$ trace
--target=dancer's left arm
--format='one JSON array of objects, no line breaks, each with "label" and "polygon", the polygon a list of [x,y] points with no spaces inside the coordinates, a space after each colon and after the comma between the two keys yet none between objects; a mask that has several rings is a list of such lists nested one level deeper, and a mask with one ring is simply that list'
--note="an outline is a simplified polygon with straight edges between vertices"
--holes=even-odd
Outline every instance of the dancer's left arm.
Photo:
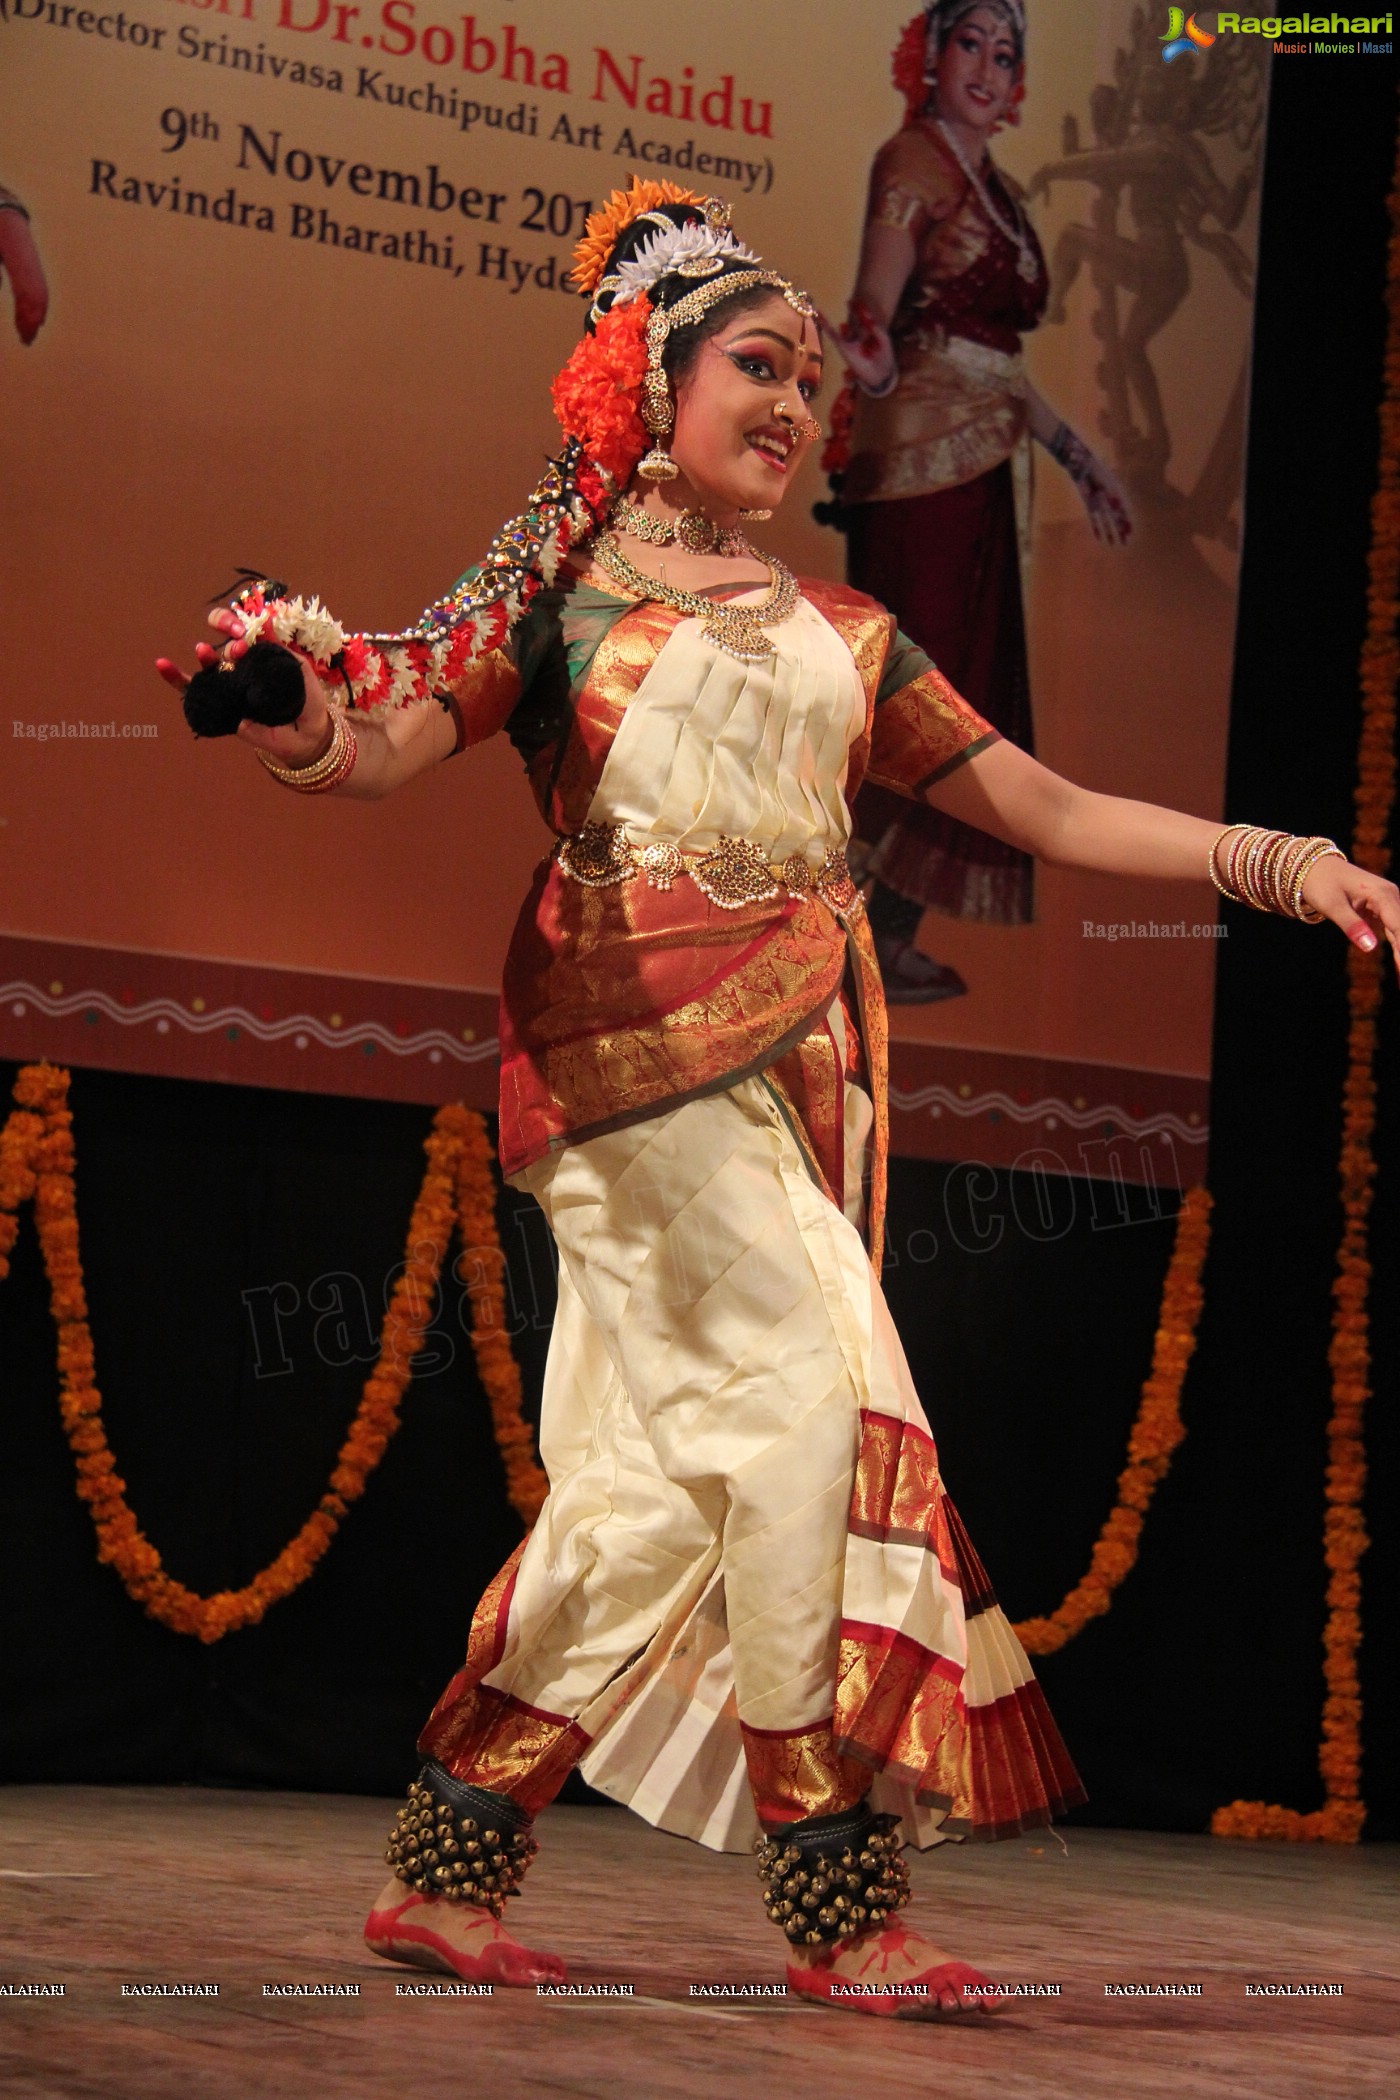
[{"label": "dancer's left arm", "polygon": [[[935,807],[1052,865],[1126,876],[1208,882],[1207,858],[1222,825],[1151,803],[1091,791],[1062,778],[1003,738],[984,746],[926,790],[925,799]],[[1382,934],[1389,940],[1400,969],[1400,893],[1395,884],[1338,856],[1316,860],[1303,883],[1303,900],[1337,925],[1360,949],[1372,949]]]}]

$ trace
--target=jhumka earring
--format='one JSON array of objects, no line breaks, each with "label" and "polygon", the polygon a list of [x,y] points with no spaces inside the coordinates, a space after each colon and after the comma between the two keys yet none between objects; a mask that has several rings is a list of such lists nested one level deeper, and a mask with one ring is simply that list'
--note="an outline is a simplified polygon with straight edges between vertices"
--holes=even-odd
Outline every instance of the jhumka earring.
[{"label": "jhumka earring", "polygon": [[654,441],[651,449],[640,461],[637,471],[642,478],[654,482],[667,482],[677,478],[679,469],[663,443],[674,429],[674,406],[666,373],[660,361],[659,346],[652,346],[648,369],[643,379],[641,393],[641,410],[643,423]]}]

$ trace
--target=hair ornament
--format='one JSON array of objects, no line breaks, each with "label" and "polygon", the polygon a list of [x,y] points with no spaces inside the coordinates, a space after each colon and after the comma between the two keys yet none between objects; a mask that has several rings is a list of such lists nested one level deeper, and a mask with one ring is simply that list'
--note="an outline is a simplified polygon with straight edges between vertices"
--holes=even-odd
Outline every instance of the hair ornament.
[{"label": "hair ornament", "polygon": [[606,271],[608,260],[621,235],[634,221],[666,205],[692,205],[703,212],[708,200],[696,192],[667,180],[634,177],[628,190],[614,190],[604,205],[587,219],[584,236],[575,248],[570,280],[581,293],[595,296]]},{"label": "hair ornament", "polygon": [[599,289],[611,288],[614,309],[650,292],[662,277],[674,274],[687,279],[705,279],[721,271],[727,262],[756,263],[759,258],[726,227],[716,228],[706,221],[692,220],[678,226],[665,217],[631,257],[601,281]]}]

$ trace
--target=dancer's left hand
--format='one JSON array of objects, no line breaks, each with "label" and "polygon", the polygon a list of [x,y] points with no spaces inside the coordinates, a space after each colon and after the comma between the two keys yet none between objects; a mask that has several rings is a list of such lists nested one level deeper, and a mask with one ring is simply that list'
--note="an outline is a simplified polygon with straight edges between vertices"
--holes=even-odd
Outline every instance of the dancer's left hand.
[{"label": "dancer's left hand", "polygon": [[1394,883],[1334,854],[1315,862],[1303,880],[1302,899],[1341,928],[1354,945],[1366,953],[1376,948],[1381,937],[1389,941],[1397,969],[1400,974],[1400,891]]},{"label": "dancer's left hand", "polygon": [[1090,454],[1082,476],[1078,478],[1077,485],[1095,536],[1106,545],[1124,548],[1132,537],[1134,526],[1126,495],[1116,477],[1095,454]]}]

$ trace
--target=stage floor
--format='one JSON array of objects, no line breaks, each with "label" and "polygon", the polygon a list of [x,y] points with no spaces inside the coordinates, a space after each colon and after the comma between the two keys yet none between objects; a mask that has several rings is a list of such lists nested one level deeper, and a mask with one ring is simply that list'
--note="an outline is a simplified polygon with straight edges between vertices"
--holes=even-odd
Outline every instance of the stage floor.
[{"label": "stage floor", "polygon": [[[371,1957],[359,1937],[393,1804],[360,1798],[199,1790],[10,1787],[0,1793],[0,2085],[9,2100],[350,2100],[510,2100],[555,2095],[601,2100],[774,2100],[777,2095],[958,2095],[960,2100],[1146,2100],[1316,2100],[1400,2091],[1400,1847],[1317,1848],[1098,1831],[1035,1838],[912,1856],[918,1918],[1005,1984],[1061,1986],[1061,1996],[1026,1996],[999,2018],[954,2027],[880,2021],[779,2000],[692,1997],[692,1985],[780,1983],[782,1946],[762,1916],[752,1864],[660,1836],[620,1809],[556,1809],[542,1823],[543,1850],[512,1921],[523,1936],[566,1955],[574,1983],[631,1986],[632,1996],[549,1998],[498,1989],[492,1999],[399,1997],[395,1987],[429,1979]],[[218,1984],[218,1997],[122,1996],[123,1985]],[[1250,1996],[1249,1985],[1343,1985],[1342,1996]],[[1108,1995],[1106,1985],[1193,1985],[1201,1996]],[[269,1996],[284,1985],[357,1986],[359,1995]],[[64,1985],[63,1997],[15,1997],[19,1984]]]}]

